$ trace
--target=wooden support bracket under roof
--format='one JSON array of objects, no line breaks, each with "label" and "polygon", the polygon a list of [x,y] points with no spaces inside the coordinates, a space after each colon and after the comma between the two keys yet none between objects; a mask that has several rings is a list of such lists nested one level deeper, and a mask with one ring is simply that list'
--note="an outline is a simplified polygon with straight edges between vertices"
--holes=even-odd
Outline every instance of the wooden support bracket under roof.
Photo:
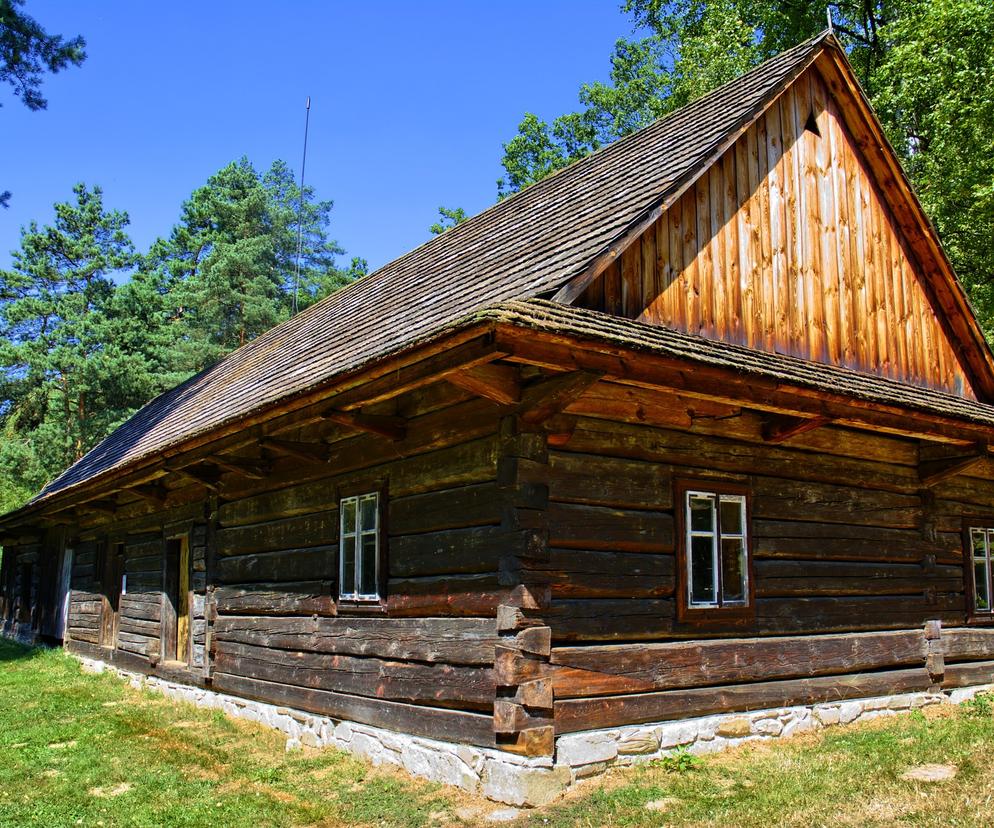
[{"label": "wooden support bracket under roof", "polygon": [[329,455],[329,447],[323,443],[289,440],[273,438],[263,438],[260,442],[260,447],[264,450],[277,454],[308,462],[322,463],[326,461]]},{"label": "wooden support bracket under roof", "polygon": [[207,458],[207,461],[224,470],[252,479],[266,480],[272,472],[269,465],[265,463],[248,459],[225,457],[217,455],[212,455]]},{"label": "wooden support bracket under roof", "polygon": [[561,374],[540,381],[530,386],[524,391],[518,411],[522,421],[529,425],[539,425],[555,415],[560,413],[603,376],[601,372],[580,370]]},{"label": "wooden support bracket under roof", "polygon": [[769,413],[764,416],[762,426],[762,437],[765,442],[776,444],[784,442],[793,437],[813,430],[829,424],[831,420],[826,417],[798,417],[774,414]]},{"label": "wooden support bracket under roof", "polygon": [[118,505],[116,501],[108,500],[92,500],[83,503],[78,506],[79,512],[91,512],[112,517],[116,515]]},{"label": "wooden support bracket under roof", "polygon": [[401,417],[386,415],[376,415],[353,411],[345,411],[332,408],[326,410],[319,416],[323,419],[358,430],[380,435],[396,441],[402,440],[406,435],[406,420]]},{"label": "wooden support bracket under roof", "polygon": [[979,443],[968,451],[962,451],[943,457],[923,457],[920,461],[918,467],[919,479],[924,486],[929,487],[956,475],[966,473],[976,467],[990,456],[988,445]]},{"label": "wooden support bracket under roof", "polygon": [[160,484],[141,484],[130,487],[126,490],[143,499],[158,505],[164,504],[168,495],[168,489],[164,486]]},{"label": "wooden support bracket under roof", "polygon": [[168,469],[182,475],[214,492],[219,492],[221,487],[220,480],[220,475],[216,469],[210,469],[196,468],[192,465],[171,468],[167,465]]},{"label": "wooden support bracket under roof", "polygon": [[517,367],[490,363],[471,368],[454,371],[444,376],[448,382],[462,389],[491,400],[501,405],[511,405],[519,402],[521,398],[521,387]]}]

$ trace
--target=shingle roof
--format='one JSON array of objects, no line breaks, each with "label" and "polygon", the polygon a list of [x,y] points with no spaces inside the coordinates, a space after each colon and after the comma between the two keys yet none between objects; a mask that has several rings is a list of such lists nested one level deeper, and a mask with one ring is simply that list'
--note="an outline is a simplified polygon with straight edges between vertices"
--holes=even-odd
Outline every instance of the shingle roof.
[{"label": "shingle roof", "polygon": [[619,140],[478,215],[332,295],[229,355],[226,359],[152,401],[40,493],[39,500],[245,416],[410,345],[471,312],[500,302],[549,294],[578,273],[631,225],[677,190],[759,113],[833,40],[825,32],[785,52],[718,89],[636,133]]},{"label": "shingle roof", "polygon": [[788,355],[763,351],[593,311],[539,299],[507,301],[474,314],[474,321],[487,320],[570,337],[579,340],[595,340],[623,348],[649,352],[693,363],[717,367],[755,377],[764,377],[791,386],[798,386],[970,422],[994,428],[994,406],[927,388],[908,384],[884,377],[861,373],[844,367],[808,361]]}]

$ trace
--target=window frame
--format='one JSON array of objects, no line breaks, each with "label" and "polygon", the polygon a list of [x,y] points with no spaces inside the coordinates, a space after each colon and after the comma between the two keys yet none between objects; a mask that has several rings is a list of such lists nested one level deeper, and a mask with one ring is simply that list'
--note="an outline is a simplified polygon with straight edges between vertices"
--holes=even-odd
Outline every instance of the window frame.
[{"label": "window frame", "polygon": [[[966,615],[968,623],[983,624],[994,624],[994,517],[987,516],[983,517],[976,516],[963,518],[963,553]],[[973,546],[973,533],[977,530],[984,531],[987,540],[986,563],[989,610],[978,610],[976,604],[977,594],[976,571],[976,557]]]},{"label": "window frame", "polygon": [[[748,486],[739,483],[702,478],[678,479],[675,484],[674,510],[676,518],[676,569],[675,590],[678,621],[698,624],[741,625],[755,619],[755,577],[753,559],[751,524],[751,494]],[[713,534],[717,555],[715,581],[719,603],[704,605],[690,603],[691,577],[690,540],[692,531],[689,525],[689,499],[694,493],[716,498],[715,523]],[[720,604],[721,578],[721,563],[720,500],[722,496],[742,498],[743,531],[733,537],[742,539],[745,555],[745,586],[743,602]]]},{"label": "window frame", "polygon": [[[368,484],[353,486],[337,493],[338,525],[338,549],[335,592],[337,607],[345,612],[362,613],[383,613],[386,608],[387,561],[386,546],[387,489],[384,484]],[[360,541],[363,534],[375,537],[375,594],[363,594],[357,591],[343,593],[344,579],[344,539],[347,534],[356,538],[356,565],[353,580],[353,588],[361,582],[361,570]],[[376,498],[375,510],[376,526],[372,531],[363,532],[358,526],[359,507],[362,500],[371,496]],[[345,532],[343,503],[352,499],[356,500],[357,532]]]}]

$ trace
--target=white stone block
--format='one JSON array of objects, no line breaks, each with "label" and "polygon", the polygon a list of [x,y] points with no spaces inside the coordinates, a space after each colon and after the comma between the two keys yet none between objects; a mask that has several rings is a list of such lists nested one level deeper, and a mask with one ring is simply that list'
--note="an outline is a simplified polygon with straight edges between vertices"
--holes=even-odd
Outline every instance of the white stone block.
[{"label": "white stone block", "polygon": [[542,768],[530,768],[510,765],[494,759],[489,759],[484,769],[482,789],[483,796],[513,805],[539,806],[547,804],[560,795],[571,781],[571,775],[568,767],[558,766],[550,769]]},{"label": "white stone block", "polygon": [[618,746],[615,732],[594,731],[594,732],[571,734],[559,738],[556,747],[556,755],[558,764],[574,767],[593,763],[610,761],[616,758],[618,754]]}]

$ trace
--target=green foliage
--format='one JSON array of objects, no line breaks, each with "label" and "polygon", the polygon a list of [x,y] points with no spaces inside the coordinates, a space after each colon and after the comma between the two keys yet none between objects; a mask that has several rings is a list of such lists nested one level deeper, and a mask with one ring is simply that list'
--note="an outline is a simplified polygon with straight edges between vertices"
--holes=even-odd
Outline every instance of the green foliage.
[{"label": "green foliage", "polygon": [[295,305],[302,308],[368,271],[366,260],[355,256],[344,270],[335,265],[341,249],[327,234],[332,202],[317,200],[311,187],[305,189],[301,216],[299,272],[297,267],[300,190],[288,165],[278,160],[261,176],[244,157],[217,172],[182,205],[180,220],[167,238],[157,240],[147,254],[139,257],[127,235],[128,215],[104,208],[101,189],[77,185],[73,202],[57,204],[51,225],[25,227],[10,271],[0,271],[0,512],[17,507],[151,399],[291,316]]},{"label": "green foliage", "polygon": [[35,222],[21,232],[21,248],[14,253],[13,269],[0,272],[0,411],[3,415],[5,438],[0,447],[0,469],[22,488],[36,489],[53,472],[75,461],[140,403],[147,392],[131,356],[117,347],[113,332],[118,320],[113,304],[115,276],[132,266],[136,257],[126,230],[128,215],[104,209],[101,188],[74,187],[75,201],[56,204],[54,223],[40,228]]},{"label": "green foliage", "polygon": [[703,763],[701,758],[691,753],[685,746],[681,746],[670,753],[658,759],[653,761],[653,765],[669,772],[678,773],[686,773],[697,769],[701,767]]},{"label": "green foliage", "polygon": [[441,206],[438,209],[439,217],[439,221],[430,226],[429,230],[434,235],[440,235],[455,226],[465,221],[468,217],[465,211],[461,208],[452,209]]},{"label": "green foliage", "polygon": [[994,697],[989,693],[980,693],[963,703],[963,707],[967,715],[979,718],[991,718],[994,714]]}]

